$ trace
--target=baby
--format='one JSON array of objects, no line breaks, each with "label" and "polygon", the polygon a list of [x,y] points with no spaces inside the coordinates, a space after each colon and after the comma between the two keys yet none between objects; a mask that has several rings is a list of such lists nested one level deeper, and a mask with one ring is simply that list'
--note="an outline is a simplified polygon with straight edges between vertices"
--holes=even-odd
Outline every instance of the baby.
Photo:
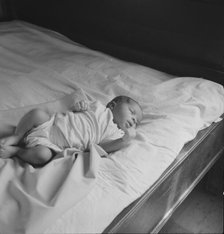
[{"label": "baby", "polygon": [[79,151],[86,151],[91,143],[95,143],[99,145],[108,153],[116,151],[128,145],[131,138],[135,137],[135,129],[142,119],[143,115],[140,105],[134,100],[126,96],[117,96],[105,106],[98,101],[96,101],[89,103],[83,99],[75,103],[71,111],[67,111],[64,113],[59,112],[51,115],[47,112],[41,109],[34,109],[23,116],[17,126],[14,134],[0,140],[0,158],[7,158],[15,156],[34,166],[43,166],[53,158],[55,154],[62,151],[67,148],[75,148]]}]

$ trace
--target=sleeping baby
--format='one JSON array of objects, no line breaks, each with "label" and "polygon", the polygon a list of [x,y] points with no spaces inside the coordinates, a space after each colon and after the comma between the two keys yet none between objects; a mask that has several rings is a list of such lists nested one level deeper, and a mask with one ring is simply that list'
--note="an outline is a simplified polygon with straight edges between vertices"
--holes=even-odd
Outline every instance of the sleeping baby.
[{"label": "sleeping baby", "polygon": [[136,135],[135,129],[142,119],[143,116],[141,106],[134,100],[126,96],[117,96],[108,103],[106,107],[98,101],[94,101],[89,103],[85,100],[80,100],[73,105],[72,111],[60,112],[52,114],[51,115],[46,111],[42,109],[33,109],[22,117],[17,126],[14,134],[8,137],[2,138],[0,141],[0,158],[7,158],[15,156],[34,166],[43,166],[53,158],[57,153],[62,151],[67,148],[74,148],[78,151],[88,151],[90,143],[94,143],[99,145],[108,153],[113,152],[127,146],[132,138]]}]

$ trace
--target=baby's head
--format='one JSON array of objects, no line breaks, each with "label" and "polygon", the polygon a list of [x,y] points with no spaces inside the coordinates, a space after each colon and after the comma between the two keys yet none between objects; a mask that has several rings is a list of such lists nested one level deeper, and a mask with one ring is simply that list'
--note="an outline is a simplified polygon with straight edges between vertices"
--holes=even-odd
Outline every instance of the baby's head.
[{"label": "baby's head", "polygon": [[135,128],[139,124],[143,117],[142,109],[138,102],[137,102],[131,98],[126,96],[117,96],[107,104],[107,107],[112,111],[113,115],[113,121],[117,124],[120,129],[124,130],[130,128]]}]

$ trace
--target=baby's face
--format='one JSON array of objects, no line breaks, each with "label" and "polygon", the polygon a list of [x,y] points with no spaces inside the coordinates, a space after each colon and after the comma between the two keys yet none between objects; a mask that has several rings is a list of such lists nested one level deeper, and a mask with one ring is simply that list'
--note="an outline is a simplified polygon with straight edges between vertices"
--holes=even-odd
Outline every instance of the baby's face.
[{"label": "baby's face", "polygon": [[142,111],[139,105],[135,102],[131,100],[129,103],[123,102],[117,103],[113,109],[113,113],[114,121],[118,126],[120,129],[124,130],[130,128],[136,128],[137,124],[139,124],[142,119],[143,116]]}]

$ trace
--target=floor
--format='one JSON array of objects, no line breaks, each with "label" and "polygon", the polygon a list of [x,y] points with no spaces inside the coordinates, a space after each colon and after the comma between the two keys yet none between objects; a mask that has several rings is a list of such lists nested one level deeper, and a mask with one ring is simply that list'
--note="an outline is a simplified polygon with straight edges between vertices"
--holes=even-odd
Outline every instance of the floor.
[{"label": "floor", "polygon": [[[223,202],[224,198],[223,193],[223,165],[219,162],[217,167],[213,167],[213,169],[196,187],[188,197],[182,204],[174,213],[168,223],[164,226],[160,232],[160,234],[165,233],[210,233],[214,234],[223,233]],[[222,170],[220,170],[220,165],[222,165]],[[212,178],[214,179],[207,179]]]}]

